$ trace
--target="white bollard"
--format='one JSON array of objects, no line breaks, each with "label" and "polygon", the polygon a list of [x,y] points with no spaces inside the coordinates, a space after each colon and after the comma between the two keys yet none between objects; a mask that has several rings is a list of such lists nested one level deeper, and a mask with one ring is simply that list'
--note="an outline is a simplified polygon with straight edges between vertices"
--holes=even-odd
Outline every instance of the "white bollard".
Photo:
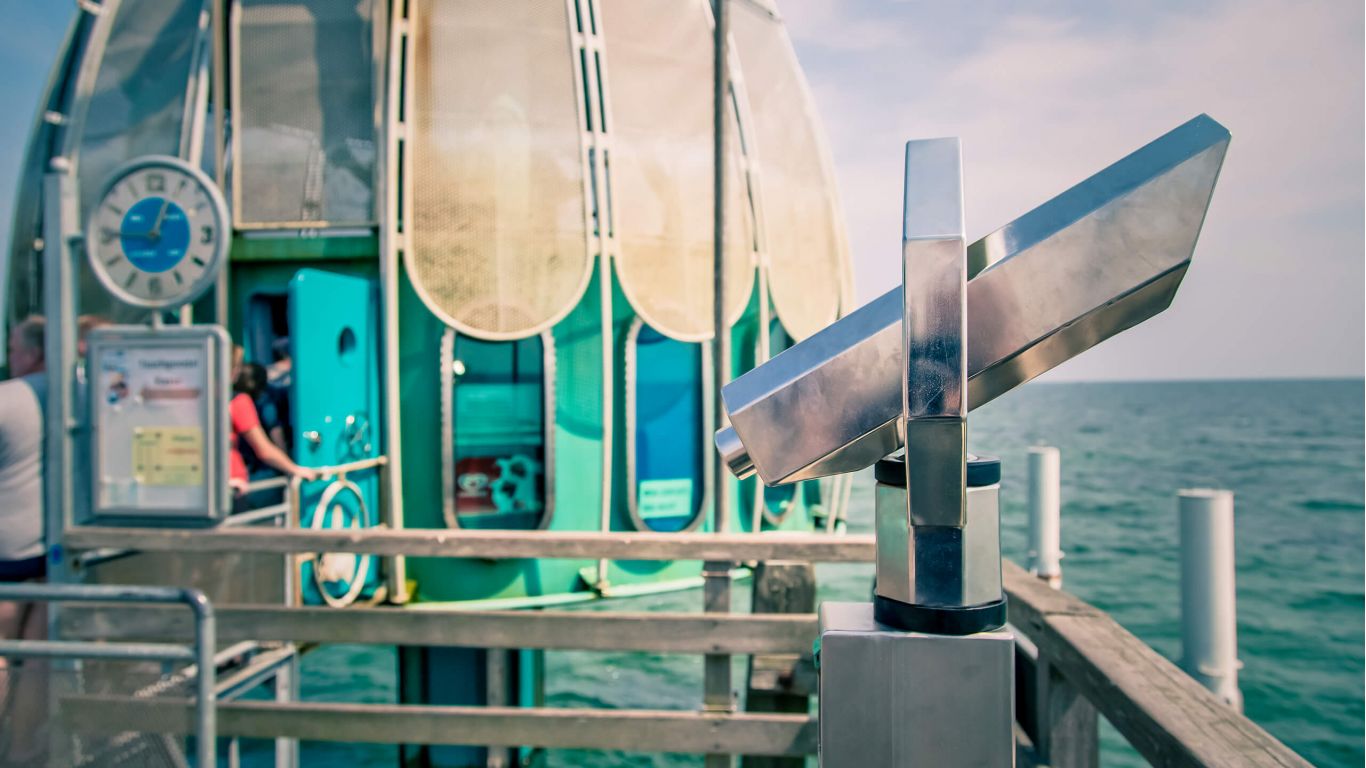
[{"label": "white bollard", "polygon": [[1237,656],[1234,541],[1234,496],[1230,490],[1186,489],[1179,491],[1181,570],[1182,668],[1195,679],[1238,711],[1242,710],[1242,695],[1238,686],[1238,671],[1242,665]]},{"label": "white bollard", "polygon": [[1060,588],[1062,581],[1060,561],[1063,556],[1060,546],[1060,454],[1058,448],[1046,446],[1032,446],[1028,450],[1029,534],[1029,570],[1055,589]]}]

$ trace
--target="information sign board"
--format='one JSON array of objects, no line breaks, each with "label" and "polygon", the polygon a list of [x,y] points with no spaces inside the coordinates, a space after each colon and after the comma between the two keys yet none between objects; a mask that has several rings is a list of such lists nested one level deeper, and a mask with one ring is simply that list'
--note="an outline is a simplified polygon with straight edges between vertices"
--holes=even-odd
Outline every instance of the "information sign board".
[{"label": "information sign board", "polygon": [[227,483],[228,413],[228,336],[217,326],[161,327],[123,326],[95,329],[90,335],[86,382],[91,442],[92,515],[96,518],[150,518],[204,523],[224,517],[230,508]]}]

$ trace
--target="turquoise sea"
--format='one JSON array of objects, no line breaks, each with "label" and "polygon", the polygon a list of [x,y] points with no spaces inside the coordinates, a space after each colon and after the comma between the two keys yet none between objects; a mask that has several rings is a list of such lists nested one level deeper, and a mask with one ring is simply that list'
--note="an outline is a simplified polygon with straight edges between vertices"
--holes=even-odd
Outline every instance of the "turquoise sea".
[{"label": "turquoise sea", "polygon": [[[1150,383],[1031,384],[972,413],[971,450],[1003,458],[1003,544],[1006,555],[1023,562],[1026,535],[1024,475],[1027,445],[1047,442],[1062,452],[1064,587],[1112,614],[1124,626],[1170,659],[1179,657],[1178,543],[1175,493],[1183,487],[1224,487],[1236,492],[1237,590],[1242,687],[1247,715],[1317,765],[1359,767],[1363,763],[1363,381],[1245,381]],[[631,653],[554,652],[547,655],[547,695],[550,706],[696,708],[701,704],[701,657]],[[394,654],[386,649],[335,646],[310,654],[305,661],[305,697],[343,701],[394,701]],[[551,766],[700,766],[697,756],[557,751],[548,755]],[[393,748],[305,744],[305,765],[395,765]],[[867,599],[872,566],[826,565],[818,569],[822,599]],[[697,590],[580,608],[586,610],[701,610],[701,596]],[[849,521],[852,531],[870,531],[872,518],[872,476],[861,476],[855,487]],[[1107,725],[1102,747],[1105,765],[1144,764]],[[748,609],[748,582],[735,590],[736,610]],[[736,660],[735,679],[742,689],[744,667]]]}]

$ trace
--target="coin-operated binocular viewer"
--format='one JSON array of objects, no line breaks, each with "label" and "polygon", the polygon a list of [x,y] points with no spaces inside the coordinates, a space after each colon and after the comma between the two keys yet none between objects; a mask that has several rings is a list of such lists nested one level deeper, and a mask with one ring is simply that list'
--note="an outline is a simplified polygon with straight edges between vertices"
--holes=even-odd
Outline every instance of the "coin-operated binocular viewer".
[{"label": "coin-operated binocular viewer", "polygon": [[820,610],[820,755],[824,767],[1013,765],[1013,635],[1007,630],[999,545],[999,462],[966,453],[967,412],[1169,307],[1189,264],[1230,136],[1222,126],[1202,114],[989,236],[965,248],[959,140],[912,141],[906,145],[902,285],[728,384],[722,392],[732,425],[717,432],[716,444],[732,473],[776,485],[876,466],[876,592],[872,603],[825,603]]}]

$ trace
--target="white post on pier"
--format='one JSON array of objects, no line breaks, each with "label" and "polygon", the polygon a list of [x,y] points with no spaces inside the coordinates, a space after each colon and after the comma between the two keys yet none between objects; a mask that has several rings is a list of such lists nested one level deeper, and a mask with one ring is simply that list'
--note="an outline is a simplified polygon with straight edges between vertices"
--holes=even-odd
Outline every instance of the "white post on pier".
[{"label": "white post on pier", "polygon": [[1062,576],[1060,561],[1063,556],[1060,546],[1060,452],[1055,446],[1033,446],[1028,449],[1029,536],[1029,570],[1056,590],[1062,586]]},{"label": "white post on pier", "polygon": [[1178,492],[1180,527],[1182,668],[1195,679],[1237,710],[1242,711],[1242,695],[1238,686],[1238,671],[1242,665],[1237,656],[1234,542],[1234,496],[1230,490],[1186,489]]}]

